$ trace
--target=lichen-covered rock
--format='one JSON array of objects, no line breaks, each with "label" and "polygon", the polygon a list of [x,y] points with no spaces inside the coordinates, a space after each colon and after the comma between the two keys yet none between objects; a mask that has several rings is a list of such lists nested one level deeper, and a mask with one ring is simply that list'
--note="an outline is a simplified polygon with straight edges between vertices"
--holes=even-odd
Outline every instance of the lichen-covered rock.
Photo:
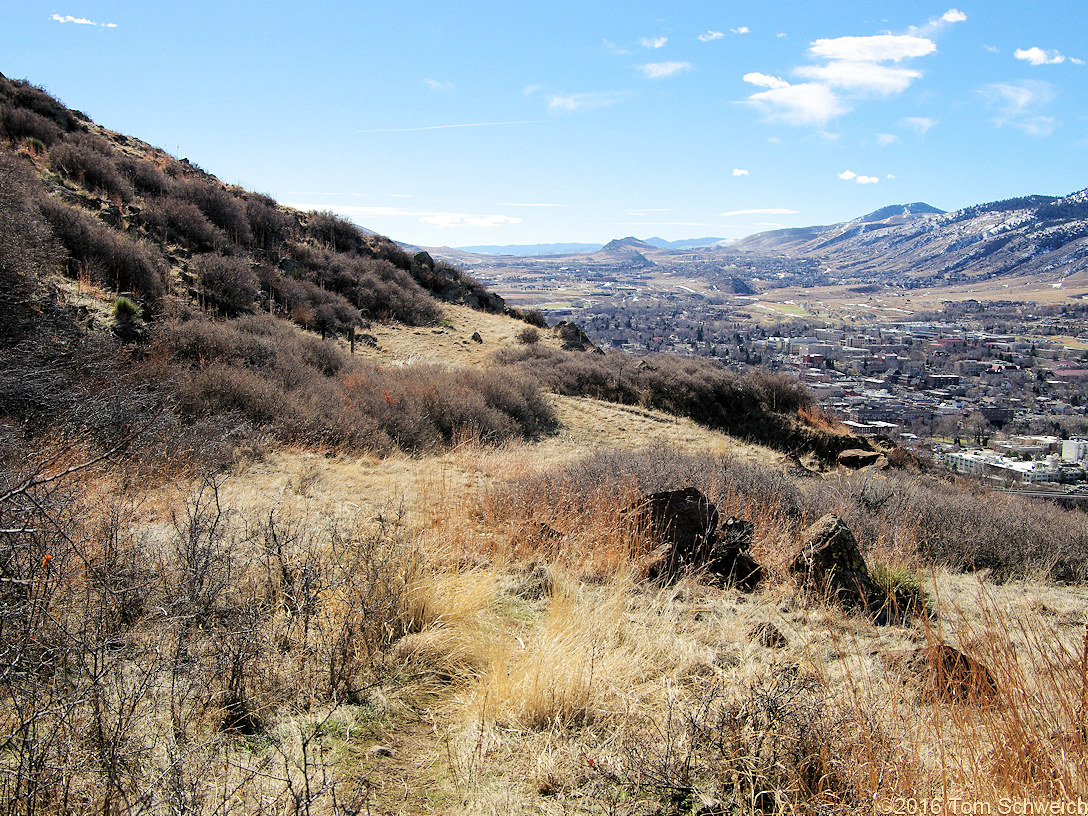
[{"label": "lichen-covered rock", "polygon": [[854,536],[838,515],[828,513],[804,531],[802,548],[791,564],[790,571],[801,578],[805,592],[835,602],[849,610],[861,609],[883,623],[887,606],[887,595],[871,578]]}]

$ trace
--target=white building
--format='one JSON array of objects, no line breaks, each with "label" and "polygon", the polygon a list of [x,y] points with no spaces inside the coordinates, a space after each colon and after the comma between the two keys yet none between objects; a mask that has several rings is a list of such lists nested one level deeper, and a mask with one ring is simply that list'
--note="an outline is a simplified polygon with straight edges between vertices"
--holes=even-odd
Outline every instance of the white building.
[{"label": "white building", "polygon": [[1080,439],[1072,439],[1062,441],[1061,455],[1062,459],[1067,462],[1078,462],[1088,459],[1088,440]]}]

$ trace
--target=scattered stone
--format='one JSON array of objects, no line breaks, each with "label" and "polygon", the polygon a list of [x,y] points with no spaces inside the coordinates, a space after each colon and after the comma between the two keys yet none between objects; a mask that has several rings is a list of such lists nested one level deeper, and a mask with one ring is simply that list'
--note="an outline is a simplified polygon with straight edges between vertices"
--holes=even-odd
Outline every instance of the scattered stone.
[{"label": "scattered stone", "polygon": [[525,578],[518,584],[514,593],[518,597],[529,600],[536,600],[551,595],[555,588],[555,579],[552,572],[545,563],[530,563],[526,571]]},{"label": "scattered stone", "polygon": [[747,637],[754,642],[765,647],[777,649],[787,647],[789,642],[787,637],[776,627],[771,622],[767,621],[753,627],[747,632]]},{"label": "scattered stone", "polygon": [[727,519],[719,532],[719,514],[713,503],[698,489],[690,487],[679,490],[659,492],[645,497],[623,512],[636,514],[638,521],[663,551],[663,556],[651,567],[650,578],[672,583],[693,572],[706,572],[724,582],[746,589],[753,589],[763,577],[762,569],[748,553],[754,529],[750,522],[733,518]]},{"label": "scattered stone", "polygon": [[478,331],[476,331],[472,334],[471,339],[472,341],[480,344],[484,343],[482,337]]},{"label": "scattered stone", "polygon": [[392,749],[384,745],[375,745],[368,749],[367,753],[372,756],[379,757],[392,757],[393,753]]},{"label": "scattered stone", "polygon": [[919,684],[926,695],[947,702],[985,702],[996,694],[997,684],[988,667],[980,661],[943,642],[939,642],[916,648],[890,652],[882,655],[885,663],[901,668],[907,673],[909,679]]},{"label": "scattered stone", "polygon": [[802,548],[791,564],[790,572],[801,577],[805,591],[822,599],[834,601],[847,610],[861,609],[871,616],[876,623],[889,623],[887,594],[872,580],[853,534],[836,514],[826,514],[804,531]]},{"label": "scattered stone", "polygon": [[881,456],[879,452],[863,450],[864,449],[850,449],[840,452],[837,458],[840,465],[852,469],[859,469],[877,463]]}]

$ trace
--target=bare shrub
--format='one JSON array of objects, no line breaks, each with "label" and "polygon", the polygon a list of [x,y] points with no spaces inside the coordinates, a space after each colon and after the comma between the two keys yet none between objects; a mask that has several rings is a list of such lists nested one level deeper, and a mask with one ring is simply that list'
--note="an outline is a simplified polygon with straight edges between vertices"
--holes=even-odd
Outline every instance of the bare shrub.
[{"label": "bare shrub", "polygon": [[49,151],[49,165],[51,169],[113,200],[127,202],[132,199],[134,192],[130,183],[116,166],[112,156],[112,147],[103,139],[88,135],[70,137],[54,144]]},{"label": "bare shrub", "polygon": [[254,248],[270,250],[285,243],[296,232],[297,224],[294,218],[279,210],[276,202],[271,197],[259,194],[252,194],[245,199],[245,213],[253,238]]},{"label": "bare shrub", "polygon": [[177,380],[183,407],[196,417],[234,411],[254,422],[267,424],[285,441],[383,451],[397,447],[412,452],[434,450],[468,437],[495,443],[516,436],[531,437],[549,431],[556,421],[552,408],[529,380],[496,372],[459,372],[426,365],[386,368],[351,358],[327,343],[300,334],[268,315],[259,314],[222,324],[193,319],[166,327],[157,343],[182,365]]},{"label": "bare shrub", "polygon": [[785,672],[750,685],[740,692],[715,684],[683,704],[671,700],[664,716],[643,718],[625,736],[614,761],[604,760],[592,766],[602,777],[639,795],[665,802],[672,812],[690,812],[701,798],[715,802],[721,812],[774,813],[786,810],[803,813],[859,812],[872,803],[882,777],[894,778],[896,767],[907,765],[907,759],[873,723],[855,718],[863,712],[838,710],[829,692],[817,683]]},{"label": "bare shrub", "polygon": [[350,221],[330,211],[321,211],[308,214],[305,225],[305,234],[321,246],[339,252],[354,252],[360,250],[367,244],[361,229]]},{"label": "bare shrub", "polygon": [[197,205],[173,196],[166,197],[149,201],[140,214],[145,227],[163,242],[177,242],[190,249],[204,251],[225,249],[230,243],[226,233],[214,226],[205,216]]},{"label": "bare shrub", "polygon": [[194,257],[191,268],[199,280],[204,298],[216,309],[227,316],[233,316],[253,310],[259,284],[248,259],[230,257],[214,254],[205,254]]},{"label": "bare shrub", "polygon": [[547,318],[541,310],[537,309],[529,309],[520,314],[520,319],[532,326],[540,328],[548,328]]},{"label": "bare shrub", "polygon": [[60,102],[43,89],[23,80],[11,80],[0,76],[0,98],[5,98],[12,107],[25,109],[44,118],[55,122],[62,131],[71,132],[79,126],[79,116],[76,112],[70,111]]},{"label": "bare shrub", "polygon": [[118,291],[130,291],[152,299],[157,298],[164,290],[164,263],[158,251],[147,243],[134,240],[123,233],[108,228],[91,214],[77,207],[67,205],[56,199],[47,197],[40,201],[39,206],[60,242],[70,253],[68,273],[75,277],[82,271],[89,271],[98,282]]},{"label": "bare shrub", "polygon": [[210,222],[222,230],[237,244],[246,245],[252,243],[252,234],[243,202],[228,192],[215,179],[192,177],[178,182],[177,195],[186,201],[197,206]]},{"label": "bare shrub", "polygon": [[995,580],[1042,575],[1062,581],[1082,580],[1088,572],[1088,518],[1079,511],[1063,509],[1050,503],[1002,494],[968,482],[949,484],[930,477],[896,473],[885,475],[858,473],[822,481],[814,486],[806,501],[814,516],[823,509],[836,511],[866,546],[882,548],[927,564],[934,563],[957,570],[987,569]]},{"label": "bare shrub", "polygon": [[173,186],[173,181],[151,161],[126,155],[117,158],[116,165],[136,190],[143,196],[162,196],[168,194]]},{"label": "bare shrub", "polygon": [[422,325],[436,322],[440,312],[434,301],[407,272],[380,258],[335,253],[304,244],[294,243],[289,248],[292,259],[307,270],[306,280],[340,295],[367,316],[380,320],[395,320],[411,325]]},{"label": "bare shrub", "polygon": [[2,104],[0,108],[0,128],[7,137],[13,144],[25,139],[36,139],[46,146],[50,146],[60,138],[63,129],[52,119],[45,117],[31,110],[14,107],[8,104]]},{"label": "bare shrub", "polygon": [[531,326],[519,331],[516,336],[517,341],[524,345],[533,345],[540,342],[540,333],[536,328]]}]

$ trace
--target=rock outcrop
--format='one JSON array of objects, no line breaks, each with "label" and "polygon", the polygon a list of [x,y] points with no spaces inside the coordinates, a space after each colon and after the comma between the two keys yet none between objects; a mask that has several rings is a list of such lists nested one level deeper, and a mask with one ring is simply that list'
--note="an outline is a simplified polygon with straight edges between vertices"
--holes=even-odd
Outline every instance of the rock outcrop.
[{"label": "rock outcrop", "polygon": [[967,702],[984,703],[992,699],[997,692],[997,682],[987,666],[975,658],[943,642],[935,642],[915,648],[887,653],[882,656],[886,665],[903,673],[905,682],[916,684],[925,696],[947,702]]},{"label": "rock outcrop", "polygon": [[837,460],[840,465],[852,469],[859,469],[877,463],[881,455],[879,452],[860,449],[845,450],[838,454]]},{"label": "rock outcrop", "polygon": [[754,529],[752,523],[731,517],[719,528],[719,513],[714,504],[698,489],[691,487],[648,495],[624,512],[633,515],[637,522],[651,537],[661,554],[651,569],[650,577],[671,584],[685,575],[700,572],[714,577],[719,581],[751,590],[762,580],[763,572],[760,566],[749,554]]}]

